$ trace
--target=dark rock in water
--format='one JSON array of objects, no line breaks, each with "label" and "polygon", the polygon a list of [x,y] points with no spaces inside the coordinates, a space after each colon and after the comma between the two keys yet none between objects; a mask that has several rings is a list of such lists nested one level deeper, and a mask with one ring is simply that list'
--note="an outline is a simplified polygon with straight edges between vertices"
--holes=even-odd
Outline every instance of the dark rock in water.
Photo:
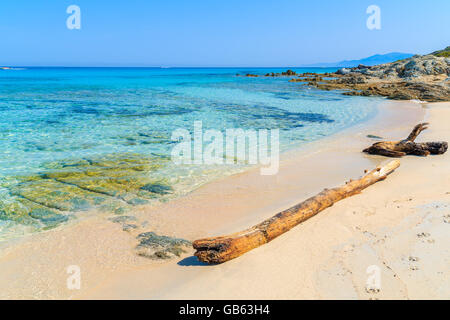
[{"label": "dark rock in water", "polygon": [[368,134],[370,135],[367,135],[368,138],[375,139],[384,139],[382,137],[374,135]]},{"label": "dark rock in water", "polygon": [[63,222],[66,222],[68,219],[68,217],[64,215],[53,213],[55,212],[45,209],[36,209],[32,211],[31,211],[29,215],[33,218],[39,220],[46,225],[47,229],[49,227],[54,227],[58,225]]},{"label": "dark rock in water", "polygon": [[125,223],[127,224],[123,224],[122,227],[123,231],[130,231],[138,228],[139,227],[135,224],[131,224]]},{"label": "dark rock in water", "polygon": [[109,220],[115,223],[121,224],[123,231],[130,231],[138,228],[139,227],[135,224],[129,222],[133,222],[137,221],[136,217],[132,216],[121,216],[117,217],[109,218]]},{"label": "dark rock in water", "polygon": [[128,201],[129,204],[135,206],[147,204],[149,203],[149,201],[144,199],[137,198],[133,198]]},{"label": "dark rock in water", "polygon": [[173,188],[167,185],[156,183],[149,183],[151,184],[147,184],[140,188],[142,189],[140,190],[144,190],[149,192],[158,194],[163,195],[169,194],[173,192]]},{"label": "dark rock in water", "polygon": [[72,206],[72,211],[84,211],[90,209],[91,207],[90,203],[85,199],[83,199],[79,197],[75,197],[69,200],[69,201]]},{"label": "dark rock in water", "polygon": [[136,217],[132,216],[117,216],[119,217],[115,217],[108,219],[111,221],[115,223],[125,223],[131,221],[135,221],[137,220]]},{"label": "dark rock in water", "polygon": [[148,232],[139,234],[137,238],[140,242],[136,248],[138,255],[153,259],[169,259],[175,257],[179,257],[183,253],[188,252],[185,250],[191,247],[191,242],[184,239],[168,237],[169,236],[160,236],[152,232]]},{"label": "dark rock in water", "polygon": [[[263,76],[267,77],[271,77],[288,76],[294,76],[298,74],[294,71],[289,69],[281,73],[277,73],[271,72],[272,73],[267,73]],[[246,77],[259,77],[260,75],[248,73],[247,72]]]},{"label": "dark rock in water", "polygon": [[297,73],[293,71],[289,69],[290,70],[288,70],[284,72],[282,72],[282,75],[287,76],[295,76],[296,74]]}]

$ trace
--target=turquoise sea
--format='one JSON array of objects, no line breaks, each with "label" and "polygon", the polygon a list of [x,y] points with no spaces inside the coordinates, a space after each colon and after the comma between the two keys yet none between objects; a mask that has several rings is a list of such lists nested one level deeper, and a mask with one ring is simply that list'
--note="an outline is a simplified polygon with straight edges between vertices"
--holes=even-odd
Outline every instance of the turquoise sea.
[{"label": "turquoise sea", "polygon": [[[76,218],[78,213],[96,210],[113,214],[125,214],[135,206],[166,201],[186,193],[209,181],[246,168],[246,164],[205,166],[175,166],[170,160],[170,153],[174,145],[170,135],[178,128],[193,129],[194,121],[202,120],[204,129],[224,130],[228,128],[259,129],[280,129],[280,149],[284,151],[330,135],[374,116],[380,99],[343,96],[339,92],[314,90],[299,83],[291,83],[287,77],[273,78],[248,78],[236,74],[280,72],[286,69],[267,68],[21,68],[14,70],[0,70],[0,239],[10,238],[26,233],[51,228]],[[296,68],[296,72],[330,72],[336,69]]]}]

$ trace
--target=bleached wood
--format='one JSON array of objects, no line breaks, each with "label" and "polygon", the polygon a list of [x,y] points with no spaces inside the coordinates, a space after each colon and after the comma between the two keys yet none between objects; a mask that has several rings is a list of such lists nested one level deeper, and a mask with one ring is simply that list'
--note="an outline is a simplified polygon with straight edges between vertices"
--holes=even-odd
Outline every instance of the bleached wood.
[{"label": "bleached wood", "polygon": [[377,182],[384,179],[397,168],[401,165],[398,160],[394,160],[369,172],[359,179],[354,181],[351,180],[344,185],[336,188],[323,190],[322,192],[291,208],[281,212],[257,225],[249,229],[226,236],[202,239],[193,242],[193,246],[196,251],[195,255],[201,261],[212,264],[216,264],[225,262],[240,256],[245,253],[270,241],[339,201],[343,199],[359,193],[364,189]]}]

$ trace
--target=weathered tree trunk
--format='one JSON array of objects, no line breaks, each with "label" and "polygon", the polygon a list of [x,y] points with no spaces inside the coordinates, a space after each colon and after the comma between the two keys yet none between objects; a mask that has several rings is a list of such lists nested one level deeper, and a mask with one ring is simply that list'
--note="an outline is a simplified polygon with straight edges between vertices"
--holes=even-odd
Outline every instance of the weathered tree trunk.
[{"label": "weathered tree trunk", "polygon": [[448,148],[448,142],[434,142],[416,143],[414,142],[417,137],[423,130],[427,129],[428,123],[423,123],[417,125],[406,139],[404,140],[392,142],[388,141],[380,142],[374,144],[370,147],[362,151],[370,154],[374,154],[381,155],[389,157],[402,157],[408,154],[412,155],[423,156],[427,156],[431,154],[442,154],[446,152]]},{"label": "weathered tree trunk", "polygon": [[326,189],[317,195],[289,209],[285,210],[257,225],[247,230],[226,236],[197,240],[193,242],[193,247],[197,250],[195,254],[199,260],[207,263],[214,264],[222,263],[235,258],[257,247],[270,241],[325,209],[342,199],[346,198],[359,193],[364,189],[377,182],[384,179],[397,168],[400,164],[399,160],[394,160],[383,166],[378,167],[361,178],[355,181],[351,180],[344,185],[333,189]]}]

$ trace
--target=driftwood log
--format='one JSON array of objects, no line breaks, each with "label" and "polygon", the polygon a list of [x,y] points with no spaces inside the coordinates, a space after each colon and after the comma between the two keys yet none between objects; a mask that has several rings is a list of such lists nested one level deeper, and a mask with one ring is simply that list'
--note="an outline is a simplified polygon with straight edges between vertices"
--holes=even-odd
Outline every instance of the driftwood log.
[{"label": "driftwood log", "polygon": [[196,250],[195,255],[200,261],[212,264],[222,263],[240,256],[243,254],[272,240],[325,209],[342,199],[352,196],[359,193],[364,189],[377,182],[384,179],[397,168],[400,164],[399,160],[394,160],[367,173],[360,179],[353,181],[351,180],[344,185],[333,189],[326,189],[320,193],[289,209],[285,210],[257,225],[244,231],[225,236],[197,240],[193,242],[193,246]]},{"label": "driftwood log", "polygon": [[427,128],[428,123],[422,123],[417,125],[406,139],[399,141],[385,141],[376,143],[362,151],[371,154],[375,154],[390,157],[401,157],[408,155],[427,156],[431,154],[442,154],[446,152],[448,148],[448,142],[434,142],[416,143],[415,140],[420,133]]}]

